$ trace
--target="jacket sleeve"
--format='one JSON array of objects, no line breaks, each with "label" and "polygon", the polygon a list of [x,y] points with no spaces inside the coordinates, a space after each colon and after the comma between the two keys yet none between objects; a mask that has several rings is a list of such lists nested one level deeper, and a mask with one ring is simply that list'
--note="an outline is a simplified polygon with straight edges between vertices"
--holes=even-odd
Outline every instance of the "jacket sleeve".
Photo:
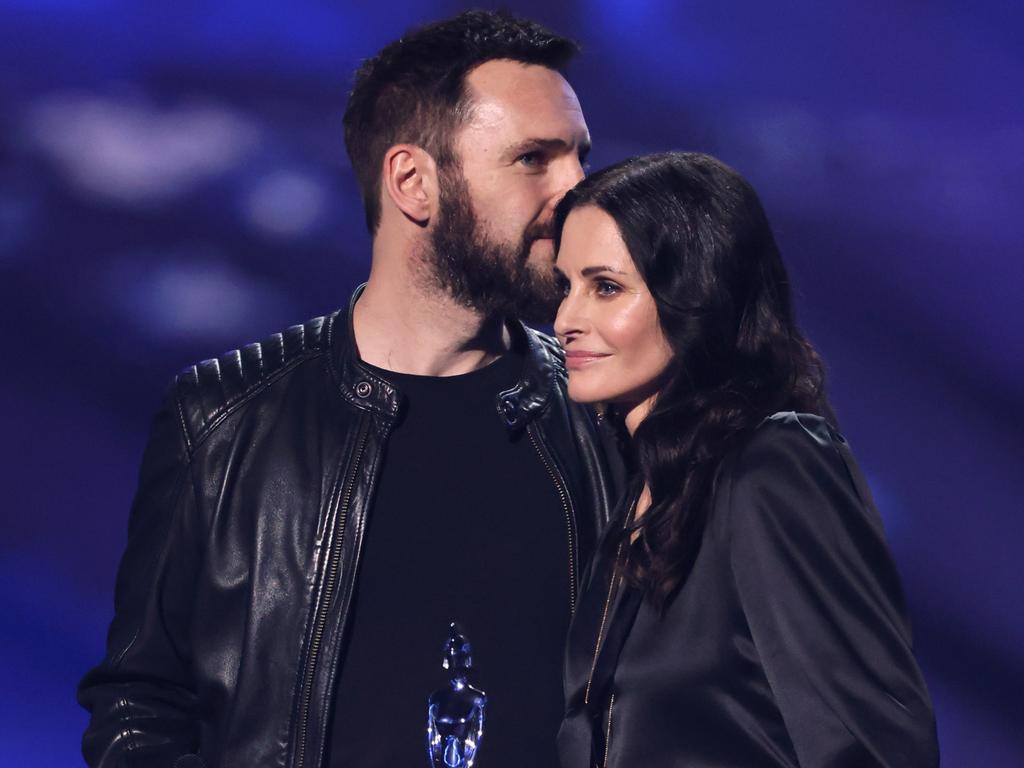
[{"label": "jacket sleeve", "polygon": [[120,564],[115,589],[115,611],[108,635],[106,657],[79,683],[78,700],[92,715],[82,741],[83,754],[89,766],[158,766],[170,768],[177,758],[193,751],[197,740],[194,710],[196,697],[190,673],[189,632],[192,600],[199,557],[195,524],[195,497],[191,480],[187,445],[175,398],[171,393],[156,416],[142,462],[138,486],[129,518],[127,546]]},{"label": "jacket sleeve", "polygon": [[821,422],[809,428],[797,418],[762,426],[738,460],[731,478],[729,504],[730,560],[744,614],[769,683],[803,768],[927,767],[939,765],[934,717],[926,686],[912,652],[910,633],[896,570],[885,540],[881,521],[845,441]]}]

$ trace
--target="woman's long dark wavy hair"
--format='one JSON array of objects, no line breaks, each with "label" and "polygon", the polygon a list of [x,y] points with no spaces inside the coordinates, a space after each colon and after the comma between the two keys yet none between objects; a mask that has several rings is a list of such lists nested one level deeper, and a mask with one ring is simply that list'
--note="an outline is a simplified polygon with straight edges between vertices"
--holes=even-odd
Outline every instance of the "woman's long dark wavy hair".
[{"label": "woman's long dark wavy hair", "polygon": [[566,195],[556,211],[556,247],[568,214],[577,207],[596,206],[614,218],[621,235],[654,300],[660,325],[673,353],[650,412],[637,427],[631,441],[631,459],[651,493],[652,503],[636,523],[609,536],[608,545],[613,551],[624,546],[624,575],[662,608],[684,580],[697,555],[719,471],[725,459],[764,418],[778,411],[793,410],[818,414],[836,424],[825,395],[823,363],[795,324],[788,278],[764,210],[751,185],[734,170],[708,155],[693,153],[664,153],[627,160],[591,175]]}]

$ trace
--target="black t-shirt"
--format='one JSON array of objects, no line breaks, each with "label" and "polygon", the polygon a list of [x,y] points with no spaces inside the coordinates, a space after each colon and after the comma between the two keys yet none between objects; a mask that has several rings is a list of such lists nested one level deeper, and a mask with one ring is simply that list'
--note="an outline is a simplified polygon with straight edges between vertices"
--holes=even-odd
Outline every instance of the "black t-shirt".
[{"label": "black t-shirt", "polygon": [[496,395],[518,381],[524,358],[511,352],[485,368],[457,377],[423,377],[377,370],[407,397],[401,419],[389,439],[377,490],[369,512],[346,647],[340,663],[327,763],[331,768],[417,768],[428,765],[426,746],[427,698],[448,681],[440,663],[450,621],[456,620],[472,645],[474,666],[469,681],[488,695],[485,730],[477,762],[482,768],[558,766],[554,740],[563,714],[562,661],[569,616],[569,553],[566,515],[556,488],[527,433],[509,434],[497,410]]}]

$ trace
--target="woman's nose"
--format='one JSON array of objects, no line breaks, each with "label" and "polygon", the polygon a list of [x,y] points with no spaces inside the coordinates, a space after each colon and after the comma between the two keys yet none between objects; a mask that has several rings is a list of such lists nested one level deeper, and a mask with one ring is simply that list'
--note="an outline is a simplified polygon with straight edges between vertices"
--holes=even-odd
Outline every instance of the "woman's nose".
[{"label": "woman's nose", "polygon": [[563,344],[569,337],[577,335],[581,332],[582,319],[578,300],[571,290],[566,292],[559,306],[553,327],[556,335]]}]

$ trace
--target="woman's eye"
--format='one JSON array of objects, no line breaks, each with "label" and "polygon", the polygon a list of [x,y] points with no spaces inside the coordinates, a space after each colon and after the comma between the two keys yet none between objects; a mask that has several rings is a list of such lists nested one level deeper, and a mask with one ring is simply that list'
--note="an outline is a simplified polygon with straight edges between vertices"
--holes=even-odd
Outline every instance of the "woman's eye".
[{"label": "woman's eye", "polygon": [[596,285],[596,292],[601,296],[609,296],[617,293],[621,290],[617,284],[607,281],[598,281]]}]

